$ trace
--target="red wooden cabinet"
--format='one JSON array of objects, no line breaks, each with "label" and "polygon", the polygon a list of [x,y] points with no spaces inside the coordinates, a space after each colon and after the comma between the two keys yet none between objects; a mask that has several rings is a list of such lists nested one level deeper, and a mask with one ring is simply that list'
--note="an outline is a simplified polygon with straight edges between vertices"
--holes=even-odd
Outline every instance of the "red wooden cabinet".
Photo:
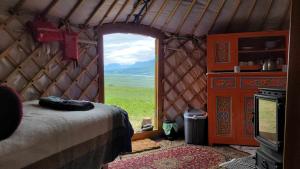
[{"label": "red wooden cabinet", "polygon": [[254,111],[253,96],[258,90],[258,88],[268,87],[281,88],[286,88],[286,72],[242,72],[240,73],[208,73],[208,117],[209,139],[209,144],[228,144],[251,145],[258,145],[254,138],[254,126],[252,122],[253,112]]},{"label": "red wooden cabinet", "polygon": [[207,64],[208,72],[219,71],[233,71],[235,66],[240,66],[240,70],[261,71],[263,63],[269,59],[279,63],[277,63],[278,69],[281,69],[281,66],[288,63],[287,61],[288,49],[288,31],[269,31],[265,32],[255,32],[239,33],[225,34],[209,35],[207,41]]},{"label": "red wooden cabinet", "polygon": [[[254,104],[253,99],[254,94],[262,87],[279,88],[286,88],[286,73],[281,70],[282,66],[287,64],[288,46],[288,31],[269,31],[267,32],[255,32],[227,34],[209,35],[207,42],[207,49],[208,89],[208,114],[209,136],[209,144],[229,144],[252,145],[258,145],[254,138],[253,117]],[[274,64],[267,72],[263,71],[264,64],[269,62]],[[234,71],[234,66],[239,66],[241,71],[236,73],[229,73]]]}]

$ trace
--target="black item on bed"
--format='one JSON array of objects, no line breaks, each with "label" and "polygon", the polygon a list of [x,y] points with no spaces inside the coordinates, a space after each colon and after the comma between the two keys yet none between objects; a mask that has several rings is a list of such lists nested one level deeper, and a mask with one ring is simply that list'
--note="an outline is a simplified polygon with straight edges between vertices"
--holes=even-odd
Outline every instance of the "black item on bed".
[{"label": "black item on bed", "polygon": [[90,110],[94,108],[94,105],[90,102],[86,101],[72,100],[66,100],[59,97],[54,96],[51,96],[47,97],[43,97],[39,99],[39,104],[40,106],[52,109],[58,110],[75,111],[85,111]]},{"label": "black item on bed", "polygon": [[7,86],[1,85],[0,86],[0,109],[1,107],[0,116],[0,140],[6,139],[7,138],[12,135],[19,125],[21,121],[23,115],[22,108],[22,104],[18,94],[11,88]]}]

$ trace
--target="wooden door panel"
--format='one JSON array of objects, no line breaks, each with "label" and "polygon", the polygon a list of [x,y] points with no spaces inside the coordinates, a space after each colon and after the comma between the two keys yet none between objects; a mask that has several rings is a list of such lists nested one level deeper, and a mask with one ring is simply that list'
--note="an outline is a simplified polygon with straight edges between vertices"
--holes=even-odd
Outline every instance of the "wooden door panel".
[{"label": "wooden door panel", "polygon": [[258,90],[254,90],[246,92],[241,92],[240,99],[240,114],[238,122],[239,127],[238,136],[238,142],[243,145],[258,145],[254,138],[254,125],[253,121],[254,113],[253,115],[254,109],[254,95],[257,91]]},{"label": "wooden door panel", "polygon": [[239,106],[235,104],[238,103],[237,97],[229,92],[223,92],[217,91],[219,92],[214,92],[209,95],[208,105],[209,107],[209,118],[208,116],[209,124],[209,144],[214,144],[218,143],[223,144],[234,144],[236,139],[236,127],[235,123],[236,119],[237,116],[235,114],[237,106]]},{"label": "wooden door panel", "polygon": [[208,38],[208,45],[207,49],[208,49],[207,53],[208,59],[207,58],[208,66],[208,71],[216,71],[229,70],[233,70],[233,66],[237,65],[237,40],[235,37],[229,36],[213,36]]}]

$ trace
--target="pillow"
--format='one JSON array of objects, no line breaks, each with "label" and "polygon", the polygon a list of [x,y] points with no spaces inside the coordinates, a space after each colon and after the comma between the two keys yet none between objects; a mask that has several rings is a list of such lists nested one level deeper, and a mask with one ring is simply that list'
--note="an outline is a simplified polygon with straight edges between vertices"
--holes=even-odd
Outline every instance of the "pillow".
[{"label": "pillow", "polygon": [[1,85],[0,86],[0,140],[6,139],[7,138],[12,135],[19,125],[21,121],[23,113],[22,110],[22,104],[19,95],[11,88],[7,86]]}]

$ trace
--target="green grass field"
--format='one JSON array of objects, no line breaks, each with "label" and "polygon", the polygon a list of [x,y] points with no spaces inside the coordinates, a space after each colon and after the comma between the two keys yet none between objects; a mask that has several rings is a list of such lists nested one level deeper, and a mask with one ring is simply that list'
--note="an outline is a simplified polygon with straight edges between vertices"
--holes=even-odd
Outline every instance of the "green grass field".
[{"label": "green grass field", "polygon": [[144,117],[151,117],[153,123],[154,111],[154,103],[155,99],[154,86],[154,76],[144,76],[128,75],[106,74],[105,77],[105,103],[115,105],[121,107],[128,112],[130,121],[132,124],[135,131],[140,131],[141,122]]}]

